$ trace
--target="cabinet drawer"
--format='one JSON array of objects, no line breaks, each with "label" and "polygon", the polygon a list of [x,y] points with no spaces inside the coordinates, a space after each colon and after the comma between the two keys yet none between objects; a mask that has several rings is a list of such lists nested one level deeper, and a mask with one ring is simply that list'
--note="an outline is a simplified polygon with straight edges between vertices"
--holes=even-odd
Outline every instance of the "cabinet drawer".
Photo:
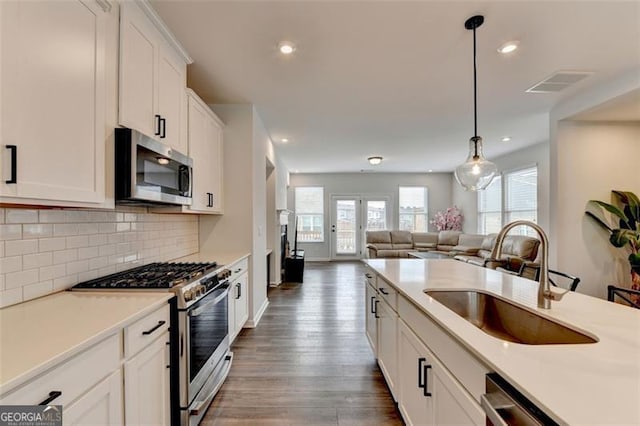
[{"label": "cabinet drawer", "polygon": [[50,402],[55,405],[66,405],[72,402],[119,367],[120,355],[120,333],[110,337],[79,354],[74,356],[51,369],[47,372],[5,395],[0,400],[0,405],[36,405],[47,399],[50,392],[61,392],[60,396]]},{"label": "cabinet drawer", "polygon": [[367,268],[365,271],[365,281],[370,285],[377,290],[376,284],[377,280],[377,276],[374,272]]},{"label": "cabinet drawer", "polygon": [[397,311],[398,307],[397,306],[397,296],[398,298],[397,292],[394,287],[393,287],[388,283],[382,279],[377,279],[377,288],[380,295],[391,307],[393,310]]},{"label": "cabinet drawer", "polygon": [[473,356],[458,342],[425,314],[405,298],[400,295],[399,300],[399,315],[410,328],[440,360],[444,360],[448,369],[452,374],[473,397],[476,401],[480,402],[480,396],[485,392],[485,375],[490,371]]},{"label": "cabinet drawer", "polygon": [[235,263],[230,265],[229,268],[232,273],[230,280],[232,281],[237,279],[240,275],[248,271],[248,265],[249,267],[248,258],[245,258]]},{"label": "cabinet drawer", "polygon": [[129,358],[138,352],[157,338],[165,333],[169,329],[170,315],[169,306],[168,304],[151,313],[124,329],[125,358]]}]

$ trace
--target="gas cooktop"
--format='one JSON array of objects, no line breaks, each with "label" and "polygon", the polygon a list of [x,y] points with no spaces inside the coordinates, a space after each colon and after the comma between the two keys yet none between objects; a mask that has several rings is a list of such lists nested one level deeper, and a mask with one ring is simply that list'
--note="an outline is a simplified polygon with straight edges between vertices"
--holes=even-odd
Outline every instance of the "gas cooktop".
[{"label": "gas cooktop", "polygon": [[209,262],[207,263],[153,263],[88,281],[76,285],[73,289],[169,289],[175,286],[187,284],[195,280],[220,268],[215,262]]}]

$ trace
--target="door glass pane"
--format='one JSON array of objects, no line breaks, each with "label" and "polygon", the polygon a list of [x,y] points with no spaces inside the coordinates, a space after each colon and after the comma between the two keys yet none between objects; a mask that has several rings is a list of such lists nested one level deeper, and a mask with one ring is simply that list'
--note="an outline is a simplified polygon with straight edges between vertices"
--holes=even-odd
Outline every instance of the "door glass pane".
[{"label": "door glass pane", "polygon": [[369,231],[385,230],[388,229],[386,221],[387,215],[387,206],[385,201],[366,201],[366,230]]},{"label": "door glass pane", "polygon": [[356,200],[336,200],[336,254],[356,254]]}]

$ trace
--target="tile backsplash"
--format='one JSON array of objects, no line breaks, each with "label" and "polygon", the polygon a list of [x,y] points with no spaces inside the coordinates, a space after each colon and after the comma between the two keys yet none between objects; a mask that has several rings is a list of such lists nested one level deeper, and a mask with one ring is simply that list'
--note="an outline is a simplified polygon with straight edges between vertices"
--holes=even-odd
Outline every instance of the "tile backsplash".
[{"label": "tile backsplash", "polygon": [[117,209],[113,211],[94,211],[71,209],[26,209],[0,208],[0,308],[69,288],[77,283],[156,261],[167,261],[198,252],[198,215],[146,213],[146,209]]}]

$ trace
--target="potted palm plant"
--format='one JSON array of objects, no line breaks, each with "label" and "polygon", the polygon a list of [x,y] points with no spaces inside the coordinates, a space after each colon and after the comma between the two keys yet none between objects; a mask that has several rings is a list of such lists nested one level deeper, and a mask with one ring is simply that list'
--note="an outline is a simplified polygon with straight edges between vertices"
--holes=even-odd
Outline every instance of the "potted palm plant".
[{"label": "potted palm plant", "polygon": [[[632,283],[631,289],[636,290],[640,290],[640,199],[633,192],[613,190],[617,205],[595,200],[590,200],[589,204],[598,207],[600,213],[604,211],[608,212],[612,220],[614,221],[610,222],[587,210],[586,215],[592,218],[598,224],[610,233],[609,240],[613,246],[630,250],[628,260],[630,264]],[[616,223],[617,225],[611,225],[608,223]]]}]

